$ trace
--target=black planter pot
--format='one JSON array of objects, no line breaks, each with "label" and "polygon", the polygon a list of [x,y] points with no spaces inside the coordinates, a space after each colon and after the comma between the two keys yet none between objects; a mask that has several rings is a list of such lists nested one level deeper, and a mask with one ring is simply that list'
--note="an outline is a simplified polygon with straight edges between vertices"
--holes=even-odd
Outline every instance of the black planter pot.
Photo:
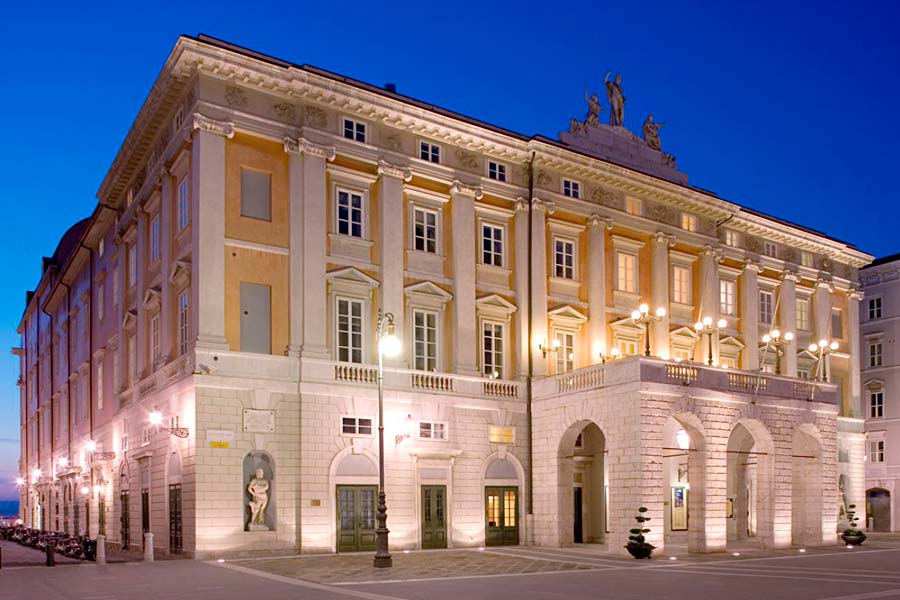
[{"label": "black planter pot", "polygon": [[625,546],[629,553],[636,559],[650,559],[654,546],[648,544],[646,545],[630,545]]},{"label": "black planter pot", "polygon": [[857,534],[853,534],[843,533],[840,536],[845,543],[852,546],[856,546],[860,545],[864,542],[867,537],[862,531]]}]

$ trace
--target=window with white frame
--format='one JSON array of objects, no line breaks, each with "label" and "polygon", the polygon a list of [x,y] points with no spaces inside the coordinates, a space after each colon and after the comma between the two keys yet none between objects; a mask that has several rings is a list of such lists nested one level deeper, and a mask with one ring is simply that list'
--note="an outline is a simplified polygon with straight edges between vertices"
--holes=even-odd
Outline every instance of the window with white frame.
[{"label": "window with white frame", "polygon": [[102,362],[98,362],[96,375],[97,379],[97,409],[103,409],[104,399],[104,371]]},{"label": "window with white frame", "polygon": [[489,431],[489,443],[506,444],[514,444],[515,440],[515,428],[510,426],[490,426]]},{"label": "window with white frame", "polygon": [[97,308],[97,315],[98,321],[102,321],[105,316],[105,285],[101,283],[102,284],[98,284],[97,291],[97,298],[96,302]]},{"label": "window with white frame", "polygon": [[150,320],[150,339],[151,359],[153,366],[158,365],[160,358],[161,351],[160,344],[160,313],[155,313]]},{"label": "window with white frame", "polygon": [[507,165],[493,161],[488,161],[488,177],[491,179],[503,182],[507,182]]},{"label": "window with white frame", "polygon": [[873,320],[882,318],[882,297],[874,297],[868,299],[868,319]]},{"label": "window with white frame", "polygon": [[346,235],[352,237],[359,238],[363,238],[363,224],[364,220],[363,209],[363,195],[357,192],[341,189],[337,189],[337,233],[341,235]]},{"label": "window with white frame", "polygon": [[482,371],[484,375],[494,378],[504,378],[503,362],[504,352],[504,324],[497,322],[484,320],[482,324]]},{"label": "window with white frame", "polygon": [[504,262],[503,257],[504,231],[501,226],[485,223],[482,226],[482,264],[498,267],[503,267]]},{"label": "window with white frame", "polygon": [[765,324],[771,324],[773,320],[774,300],[774,294],[770,291],[759,291],[759,322]]},{"label": "window with white frame", "polygon": [[764,241],[764,245],[763,249],[766,256],[774,258],[777,258],[777,245],[773,242],[768,241]]},{"label": "window with white frame", "polygon": [[810,377],[810,373],[808,369],[804,369],[798,368],[797,370],[797,374],[798,378],[808,380]]},{"label": "window with white frame", "polygon": [[719,360],[719,366],[725,368],[736,368],[736,364],[737,364],[735,356],[730,356],[720,355]]},{"label": "window with white frame", "polygon": [[637,198],[631,197],[626,197],[625,204],[625,210],[627,214],[637,216],[641,216],[642,210],[641,200]]},{"label": "window with white frame", "polygon": [[637,355],[637,341],[626,339],[618,338],[616,341],[616,345],[619,349],[621,357],[632,356]]},{"label": "window with white frame", "polygon": [[342,362],[363,363],[363,317],[364,303],[360,300],[344,298],[338,298],[336,309],[336,337],[337,359]]},{"label": "window with white frame", "polygon": [[680,347],[673,347],[671,351],[672,358],[677,362],[690,361],[692,357],[690,350],[686,348]]},{"label": "window with white frame", "polygon": [[359,142],[366,143],[366,124],[347,118],[343,118],[343,138]]},{"label": "window with white frame", "polygon": [[415,309],[413,313],[413,331],[414,369],[424,371],[436,371],[438,366],[438,312]]},{"label": "window with white frame", "polygon": [[876,391],[870,391],[869,394],[870,418],[884,418],[884,394],[882,390],[878,390]]},{"label": "window with white frame", "polygon": [[697,216],[687,213],[681,213],[681,228],[687,231],[692,232],[696,232],[697,228]]},{"label": "window with white frame", "polygon": [[438,217],[437,212],[415,206],[414,211],[414,246],[415,250],[434,254],[437,253],[437,221]]},{"label": "window with white frame", "polygon": [[672,266],[672,302],[686,305],[691,303],[691,273],[689,267],[678,265]]},{"label": "window with white frame", "polygon": [[373,434],[373,419],[369,418],[352,417],[346,416],[342,418],[342,435],[359,435],[368,436]]},{"label": "window with white frame", "polygon": [[562,179],[562,184],[563,196],[577,199],[581,197],[580,192],[580,182],[573,180],[567,179]]},{"label": "window with white frame", "polygon": [[885,456],[885,441],[882,440],[869,441],[869,461],[872,463],[883,463]]},{"label": "window with white frame", "polygon": [[184,291],[178,295],[178,334],[179,354],[185,354],[188,348],[189,330],[189,314],[188,291]]},{"label": "window with white frame", "polygon": [[150,224],[150,259],[152,263],[160,258],[160,216],[157,212],[151,219]]},{"label": "window with white frame", "polygon": [[805,251],[801,251],[801,265],[804,267],[813,267],[813,255],[810,253]]},{"label": "window with white frame", "polygon": [[558,344],[556,350],[556,372],[561,374],[575,370],[575,334],[571,332],[556,331],[555,339]]},{"label": "window with white frame", "polygon": [[151,440],[151,431],[149,427],[144,427],[141,431],[141,446],[146,446],[150,444]]},{"label": "window with white frame", "polygon": [[438,440],[443,441],[447,440],[446,424],[441,422],[421,421],[419,423],[418,438],[423,439]]},{"label": "window with white frame", "polygon": [[441,161],[441,149],[438,145],[425,141],[420,141],[419,151],[420,149],[420,159],[430,162],[439,164]]},{"label": "window with white frame", "polygon": [[179,183],[178,188],[178,202],[177,206],[178,230],[180,231],[186,228],[190,221],[189,189],[188,178],[184,177]]},{"label": "window with white frame", "polygon": [[637,259],[636,255],[622,251],[618,251],[616,259],[617,271],[617,285],[616,290],[635,293],[636,291],[636,263]]},{"label": "window with white frame", "polygon": [[796,325],[798,330],[808,331],[810,326],[809,319],[810,306],[808,299],[797,299],[796,310]]},{"label": "window with white frame", "polygon": [[719,311],[721,315],[731,316],[735,316],[735,280],[720,279],[719,285],[720,299],[720,307]]},{"label": "window with white frame", "polygon": [[868,344],[868,367],[881,367],[883,364],[883,344],[881,339],[876,340],[870,340]]},{"label": "window with white frame", "polygon": [[833,338],[843,339],[843,334],[842,313],[841,309],[834,308],[836,309],[832,309],[831,322],[832,331],[831,332]]},{"label": "window with white frame", "polygon": [[554,239],[554,277],[572,280],[574,277],[575,241],[558,237]]},{"label": "window with white frame", "polygon": [[137,258],[136,247],[133,243],[127,246],[127,265],[128,269],[127,278],[129,288],[136,285],[137,275]]},{"label": "window with white frame", "polygon": [[740,243],[740,235],[737,231],[731,230],[725,230],[725,244],[732,247],[739,247]]}]

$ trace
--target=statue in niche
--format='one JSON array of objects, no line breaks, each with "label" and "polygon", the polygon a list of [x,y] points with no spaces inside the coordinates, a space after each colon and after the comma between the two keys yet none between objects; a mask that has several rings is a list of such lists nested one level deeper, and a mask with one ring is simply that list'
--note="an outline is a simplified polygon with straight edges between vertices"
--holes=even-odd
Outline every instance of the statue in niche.
[{"label": "statue in niche", "polygon": [[584,127],[595,127],[599,125],[599,115],[602,110],[602,107],[598,99],[597,95],[589,95],[586,89],[584,95],[585,100],[588,104],[588,113],[584,122]]},{"label": "statue in niche", "polygon": [[610,79],[611,72],[608,72],[604,80],[606,86],[608,99],[610,106],[610,119],[609,124],[612,126],[624,126],[624,110],[625,98],[621,86],[621,74],[617,74],[612,82]]},{"label": "statue in niche", "polygon": [[256,468],[255,475],[250,481],[247,488],[251,498],[248,503],[250,511],[250,519],[248,525],[249,531],[268,531],[269,529],[265,522],[265,510],[269,502],[269,491],[270,485],[268,480],[264,476],[264,472],[262,468]]},{"label": "statue in niche", "polygon": [[655,122],[652,114],[649,114],[643,124],[642,129],[643,136],[645,141],[650,148],[657,151],[661,151],[661,144],[659,136],[659,131],[665,124],[665,122]]}]

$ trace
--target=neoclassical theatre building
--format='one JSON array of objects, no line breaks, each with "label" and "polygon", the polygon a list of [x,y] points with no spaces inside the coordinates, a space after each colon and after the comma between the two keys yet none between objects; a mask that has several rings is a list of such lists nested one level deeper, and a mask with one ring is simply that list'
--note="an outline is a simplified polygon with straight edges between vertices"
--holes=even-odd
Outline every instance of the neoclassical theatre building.
[{"label": "neoclassical theatre building", "polygon": [[648,118],[639,137],[621,125],[621,79],[605,82],[610,109],[594,97],[558,140],[517,134],[404,96],[393,86],[377,87],[305,65],[292,64],[206,37],[179,38],[97,193],[96,209],[64,235],[28,299],[21,323],[21,516],[29,526],[91,535],[137,551],[150,531],[157,552],[195,556],[342,552],[372,549],[378,475],[376,321],[379,309],[392,313],[403,352],[384,359],[386,488],[391,548],[404,549],[520,544],[555,546],[595,542],[621,553],[638,507],[650,509],[653,544],[700,552],[722,551],[733,541],[773,547],[834,544],[843,506],[865,504],[864,421],[861,409],[858,270],[872,257],[821,233],[766,216],[692,186],[659,142],[658,124]]}]

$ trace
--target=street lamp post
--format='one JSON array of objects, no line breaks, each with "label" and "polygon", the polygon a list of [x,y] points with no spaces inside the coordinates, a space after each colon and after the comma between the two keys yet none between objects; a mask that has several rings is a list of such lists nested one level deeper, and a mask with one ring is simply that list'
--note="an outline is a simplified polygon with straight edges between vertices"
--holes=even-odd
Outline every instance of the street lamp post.
[{"label": "street lamp post", "polygon": [[650,323],[662,319],[666,314],[666,309],[663,307],[656,308],[655,315],[649,313],[649,306],[646,304],[640,304],[639,309],[632,312],[631,317],[635,324],[645,326],[645,356],[651,356],[650,341]]},{"label": "street lamp post", "polygon": [[781,373],[780,357],[784,354],[783,347],[787,346],[794,338],[794,334],[791,332],[786,332],[782,335],[778,329],[773,329],[770,334],[766,334],[761,338],[762,342],[775,348],[776,364],[776,374],[780,375]]},{"label": "street lamp post", "polygon": [[702,319],[702,321],[696,323],[694,327],[697,332],[701,337],[704,335],[708,336],[708,365],[713,367],[713,345],[712,336],[727,326],[727,322],[723,319],[719,319],[714,328],[712,318],[708,316]]},{"label": "street lamp post", "polygon": [[383,356],[396,356],[400,349],[399,339],[395,335],[394,316],[391,312],[386,313],[379,309],[376,327],[377,345],[377,380],[378,402],[379,468],[379,490],[376,517],[375,543],[376,549],[374,560],[374,568],[387,568],[392,566],[392,559],[389,549],[388,531],[386,524],[387,514],[385,488],[384,444],[383,376]]},{"label": "street lamp post", "polygon": [[809,347],[809,351],[814,354],[818,354],[817,361],[817,375],[820,375],[819,379],[824,382],[827,381],[827,364],[825,360],[825,357],[838,349],[839,345],[837,341],[832,341],[829,343],[827,339],[822,339],[817,343],[812,343]]}]

